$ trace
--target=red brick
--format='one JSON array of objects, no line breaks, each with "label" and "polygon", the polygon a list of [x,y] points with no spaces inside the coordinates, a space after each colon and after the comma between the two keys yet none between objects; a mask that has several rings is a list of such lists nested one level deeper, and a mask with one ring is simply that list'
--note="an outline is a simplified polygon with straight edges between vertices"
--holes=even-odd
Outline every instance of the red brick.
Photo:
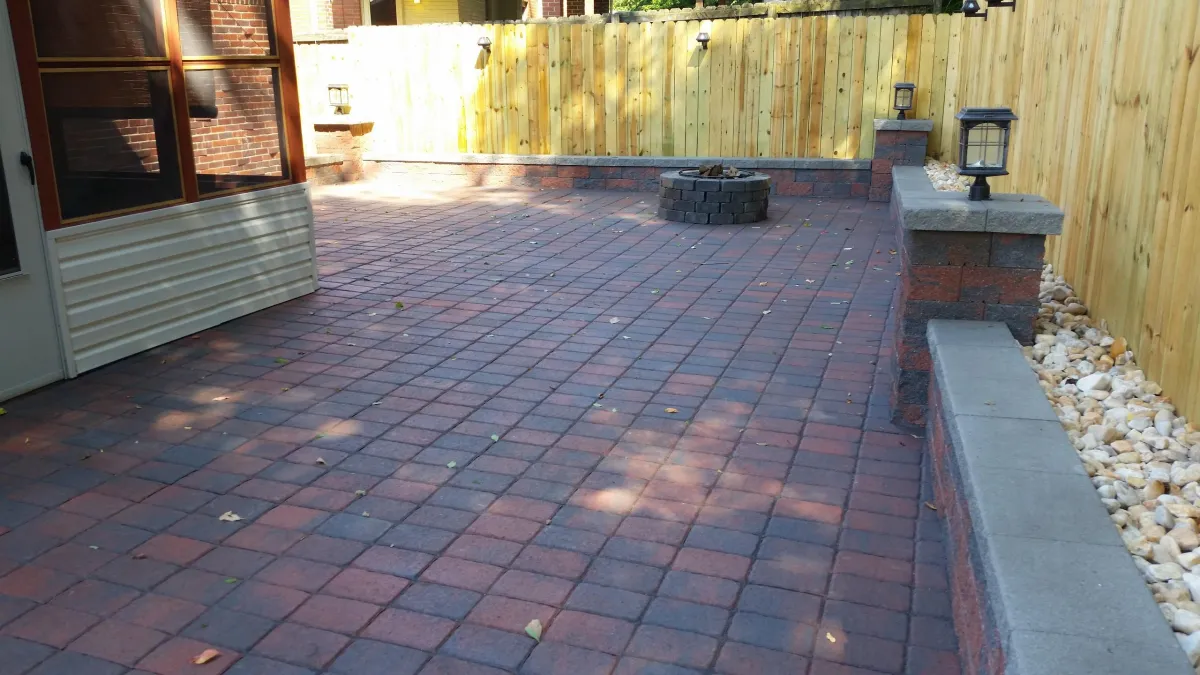
[{"label": "red brick", "polygon": [[212,645],[190,639],[176,637],[160,645],[136,664],[139,671],[147,671],[161,675],[219,675],[236,663],[240,656],[227,650],[216,649],[222,652],[221,656],[204,665],[193,664],[191,659],[209,649],[215,649]]},{"label": "red brick", "polygon": [[191,539],[165,534],[160,534],[151,539],[133,551],[135,555],[141,555],[149,558],[180,565],[185,565],[197,559],[214,548],[211,544]]},{"label": "red brick", "polygon": [[581,612],[567,610],[557,614],[544,637],[545,640],[560,642],[612,654],[620,654],[625,647],[634,631],[635,624],[622,620]]},{"label": "red brick", "polygon": [[[831,623],[823,623],[818,627],[817,633],[822,639],[817,639],[814,654],[815,658],[886,672],[899,672],[903,669],[904,649],[903,643],[858,634],[848,633],[839,626]],[[827,639],[830,635],[834,640]]]},{"label": "red brick", "polygon": [[407,580],[386,574],[381,574],[361,569],[350,568],[342,571],[320,590],[325,593],[357,600],[384,604],[389,603],[410,584]]},{"label": "red brick", "polygon": [[552,607],[531,602],[493,595],[487,595],[477,604],[466,618],[466,621],[512,632],[523,632],[524,628],[531,620],[536,618],[544,625],[548,625],[555,611]]},{"label": "red brick", "polygon": [[363,636],[432,652],[455,628],[455,621],[400,609],[386,609],[361,632]]},{"label": "red brick", "polygon": [[435,583],[482,592],[487,590],[503,571],[501,567],[454,558],[442,557],[435,560],[424,572],[421,576],[421,581]]},{"label": "red brick", "polygon": [[987,267],[963,268],[961,287],[961,298],[965,301],[992,303],[1037,305],[1040,285],[1041,269],[1031,269]]},{"label": "red brick", "polygon": [[538,523],[520,518],[500,515],[484,514],[475,520],[466,532],[470,534],[476,534],[525,543],[531,540],[540,530],[542,526]]},{"label": "red brick", "polygon": [[572,582],[551,576],[518,570],[509,570],[502,575],[491,588],[489,592],[547,605],[561,605],[575,586]]},{"label": "red brick", "polygon": [[672,566],[673,569],[739,580],[744,579],[752,561],[744,556],[693,548],[683,548],[678,553]]},{"label": "red brick", "polygon": [[289,623],[284,623],[276,628],[259,642],[254,648],[254,653],[268,656],[283,661],[311,668],[320,669],[333,660],[349,641],[346,637],[330,632]]},{"label": "red brick", "polygon": [[907,275],[904,281],[908,300],[955,301],[959,300],[960,289],[964,284],[964,269],[989,269],[987,268],[968,268],[944,265],[908,265],[903,272]]},{"label": "red brick", "polygon": [[573,179],[565,177],[544,177],[539,180],[540,187],[554,189],[568,189],[572,187],[574,183]]},{"label": "red brick", "polygon": [[797,655],[734,642],[726,642],[722,649],[716,665],[716,672],[731,675],[762,675],[768,673],[805,673],[808,665],[808,659]]},{"label": "red brick", "polygon": [[291,530],[310,531],[322,523],[330,514],[326,512],[302,507],[287,505],[280,505],[265,513],[257,519],[256,524],[263,526],[268,526]]},{"label": "red brick", "polygon": [[159,631],[113,620],[109,620],[97,625],[72,643],[69,649],[102,659],[132,666],[156,646],[167,639],[168,635]]},{"label": "red brick", "polygon": [[29,566],[25,566],[15,570],[0,579],[0,594],[23,598],[27,598],[41,602],[47,601],[76,582],[77,578],[72,575],[48,569]]},{"label": "red brick", "polygon": [[589,167],[585,166],[556,166],[556,172],[559,177],[570,178],[589,178]]},{"label": "red brick", "polygon": [[810,182],[782,182],[777,184],[777,191],[780,196],[812,196],[814,189],[814,184]]},{"label": "red brick", "polygon": [[322,587],[340,571],[337,567],[330,565],[294,558],[281,558],[265,568],[255,576],[256,580],[268,583],[314,592]]},{"label": "red brick", "polygon": [[579,579],[587,569],[590,559],[585,555],[571,551],[534,546],[527,546],[513,563],[512,568],[549,574],[570,579]]},{"label": "red brick", "polygon": [[522,672],[531,675],[608,675],[616,661],[614,657],[595,651],[552,642],[546,642],[538,645],[522,667]]},{"label": "red brick", "polygon": [[81,612],[52,606],[42,606],[34,609],[5,626],[0,633],[7,635],[63,648],[101,619]]},{"label": "red brick", "polygon": [[717,641],[709,637],[693,633],[652,626],[641,626],[629,646],[627,652],[632,655],[703,670],[710,664],[716,652]]},{"label": "red brick", "polygon": [[129,604],[115,615],[116,619],[149,628],[153,628],[173,633],[181,630],[194,619],[205,611],[205,606],[198,603],[160,595],[150,594],[142,597]]}]

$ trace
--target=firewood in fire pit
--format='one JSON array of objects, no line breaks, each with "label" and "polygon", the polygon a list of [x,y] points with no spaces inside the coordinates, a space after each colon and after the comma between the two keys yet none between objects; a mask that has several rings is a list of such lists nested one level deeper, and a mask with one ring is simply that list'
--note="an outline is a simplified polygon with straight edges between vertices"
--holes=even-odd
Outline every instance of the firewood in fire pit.
[{"label": "firewood in fire pit", "polygon": [[715,164],[701,164],[698,169],[698,175],[705,177],[722,177],[725,168],[719,163]]}]

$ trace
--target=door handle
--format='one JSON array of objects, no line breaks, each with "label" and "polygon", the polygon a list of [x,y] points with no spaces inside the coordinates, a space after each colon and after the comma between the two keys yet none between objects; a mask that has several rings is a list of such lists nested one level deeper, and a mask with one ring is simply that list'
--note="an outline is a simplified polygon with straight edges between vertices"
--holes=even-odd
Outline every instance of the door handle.
[{"label": "door handle", "polygon": [[34,160],[31,154],[23,150],[20,154],[20,164],[25,167],[29,174],[30,181],[32,185],[36,185],[36,177],[34,164]]}]

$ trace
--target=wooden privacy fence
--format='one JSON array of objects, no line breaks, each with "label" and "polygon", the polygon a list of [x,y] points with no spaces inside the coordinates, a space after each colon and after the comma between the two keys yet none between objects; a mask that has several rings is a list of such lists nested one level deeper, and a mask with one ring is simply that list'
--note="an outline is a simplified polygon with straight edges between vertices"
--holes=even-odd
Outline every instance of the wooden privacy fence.
[{"label": "wooden privacy fence", "polygon": [[[821,16],[597,24],[503,24],[352,28],[342,52],[344,79],[350,83],[355,113],[374,119],[373,147],[400,152],[454,152],[532,154],[868,158],[872,156],[874,118],[891,116],[892,85],[899,80],[917,82],[916,116],[936,120],[930,147],[939,152],[952,146],[953,136],[941,122],[952,118],[959,75],[957,61],[946,57],[958,51],[963,23],[961,15],[917,15]],[[320,71],[324,45],[298,45],[298,58],[309,116],[327,111],[321,78],[305,84],[303,73]],[[712,36],[707,50],[701,49],[694,37],[703,30]],[[493,41],[490,54],[476,45],[484,35]]]},{"label": "wooden privacy fence", "polygon": [[993,183],[997,189],[1040,194],[1061,206],[1067,214],[1063,236],[1052,238],[1048,257],[1075,286],[1096,316],[1105,319],[1114,334],[1127,337],[1141,364],[1193,419],[1200,414],[1200,158],[1200,2],[1167,0],[1022,0],[1018,12],[992,11],[988,21],[967,20],[960,42],[964,48],[956,98],[971,105],[1010,104],[1021,119],[1015,123],[1010,177]]}]

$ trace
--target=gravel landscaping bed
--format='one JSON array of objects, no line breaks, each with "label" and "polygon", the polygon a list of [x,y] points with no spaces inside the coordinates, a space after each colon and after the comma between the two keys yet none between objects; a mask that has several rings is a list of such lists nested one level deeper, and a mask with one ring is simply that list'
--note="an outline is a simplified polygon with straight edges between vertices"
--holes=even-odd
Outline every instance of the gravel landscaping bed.
[{"label": "gravel landscaping bed", "polygon": [[1043,273],[1036,343],[1024,350],[1124,542],[1176,636],[1194,666],[1200,663],[1200,547],[1196,521],[1200,518],[1200,431],[1177,412],[1158,384],[1146,378],[1123,339],[1111,337],[1102,321],[1094,321],[1072,287],[1048,265]]},{"label": "gravel landscaping bed", "polygon": [[936,190],[966,192],[970,190],[971,178],[959,175],[957,165],[933,159],[926,158],[925,169]]}]

